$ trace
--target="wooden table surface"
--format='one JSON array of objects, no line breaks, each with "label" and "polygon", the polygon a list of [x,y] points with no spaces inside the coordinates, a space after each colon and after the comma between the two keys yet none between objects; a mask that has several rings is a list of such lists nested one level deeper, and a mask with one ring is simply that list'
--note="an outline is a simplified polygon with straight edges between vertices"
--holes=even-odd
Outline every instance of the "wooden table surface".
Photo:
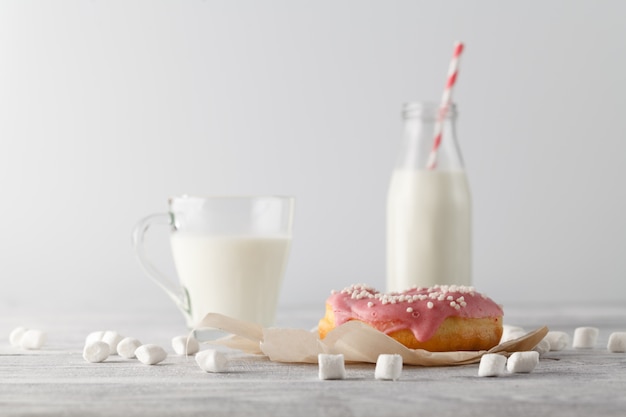
[{"label": "wooden table surface", "polygon": [[[196,365],[195,360],[174,354],[170,344],[171,337],[185,333],[181,318],[171,314],[147,313],[122,316],[114,314],[92,315],[29,315],[3,314],[0,320],[0,331],[6,335],[0,342],[0,415],[77,416],[175,416],[179,415],[252,416],[473,416],[501,415],[520,416],[626,416],[626,353],[608,353],[606,343],[612,331],[626,331],[626,307],[605,305],[601,306],[527,306],[506,310],[505,323],[522,326],[528,331],[546,324],[551,330],[567,331],[572,337],[575,327],[594,326],[600,329],[599,341],[594,349],[568,349],[543,355],[536,369],[530,374],[508,374],[494,378],[477,377],[478,365],[429,368],[405,366],[398,381],[375,381],[373,364],[347,364],[347,380],[319,381],[317,365],[273,363],[262,357],[245,355],[234,351],[227,352],[231,360],[231,373],[207,374]],[[160,343],[170,354],[160,365],[150,366],[113,356],[103,363],[91,364],[82,359],[82,348],[86,334],[96,330],[115,330],[124,335],[136,337],[146,343]],[[48,341],[40,351],[27,351],[9,346],[8,335],[18,325],[47,331]],[[278,324],[291,327],[312,328],[322,311],[284,308],[279,315]]]}]

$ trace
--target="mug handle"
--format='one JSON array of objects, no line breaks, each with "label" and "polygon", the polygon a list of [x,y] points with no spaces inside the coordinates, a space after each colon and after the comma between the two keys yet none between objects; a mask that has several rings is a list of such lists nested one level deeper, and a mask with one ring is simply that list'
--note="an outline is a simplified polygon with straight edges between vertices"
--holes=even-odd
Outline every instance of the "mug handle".
[{"label": "mug handle", "polygon": [[174,220],[172,213],[156,213],[148,216],[140,220],[134,228],[132,236],[132,241],[135,252],[141,266],[144,271],[174,302],[189,320],[191,317],[191,309],[189,296],[186,288],[168,277],[154,266],[147,257],[144,245],[144,238],[147,231],[152,225],[172,225]]}]

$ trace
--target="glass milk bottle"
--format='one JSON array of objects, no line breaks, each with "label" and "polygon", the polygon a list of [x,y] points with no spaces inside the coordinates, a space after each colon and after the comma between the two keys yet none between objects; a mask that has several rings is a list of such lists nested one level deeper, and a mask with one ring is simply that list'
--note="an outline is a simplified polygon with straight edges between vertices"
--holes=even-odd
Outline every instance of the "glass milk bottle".
[{"label": "glass milk bottle", "polygon": [[403,108],[404,126],[403,144],[389,187],[387,206],[387,291],[401,291],[414,286],[427,287],[439,284],[471,285],[471,201],[468,183],[455,133],[456,107],[451,105],[443,122],[441,142],[437,152],[436,165],[429,164],[429,156],[433,147],[435,127],[439,110],[439,103],[406,103]]}]

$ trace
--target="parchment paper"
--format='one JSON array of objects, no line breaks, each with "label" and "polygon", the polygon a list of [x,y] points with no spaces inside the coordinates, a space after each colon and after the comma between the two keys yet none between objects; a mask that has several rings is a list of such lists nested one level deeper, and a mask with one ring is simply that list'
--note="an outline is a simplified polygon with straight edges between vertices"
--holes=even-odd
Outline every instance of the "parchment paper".
[{"label": "parchment paper", "polygon": [[529,333],[520,338],[503,343],[487,351],[430,352],[422,349],[409,349],[385,334],[361,322],[350,321],[332,330],[321,341],[316,333],[303,329],[281,328],[264,328],[257,324],[243,321],[215,313],[209,313],[196,325],[194,329],[210,328],[219,329],[232,335],[203,343],[225,346],[251,354],[259,354],[267,356],[271,361],[289,363],[317,363],[319,353],[343,354],[346,362],[357,362],[376,363],[379,354],[400,354],[405,365],[433,366],[461,365],[479,362],[482,355],[486,353],[499,353],[507,356],[514,352],[532,350],[547,334],[548,328],[544,326]]}]

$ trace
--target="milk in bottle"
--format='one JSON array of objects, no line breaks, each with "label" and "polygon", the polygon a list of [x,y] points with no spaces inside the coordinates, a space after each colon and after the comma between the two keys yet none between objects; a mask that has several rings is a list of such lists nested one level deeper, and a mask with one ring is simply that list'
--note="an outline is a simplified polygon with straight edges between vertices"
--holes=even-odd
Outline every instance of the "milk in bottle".
[{"label": "milk in bottle", "polygon": [[401,291],[414,286],[431,286],[437,284],[471,285],[471,201],[467,178],[464,170],[461,155],[455,138],[454,123],[457,109],[452,105],[444,122],[442,142],[438,152],[437,163],[434,167],[429,167],[427,161],[433,144],[434,128],[439,108],[438,104],[420,103],[407,103],[404,108],[405,127],[403,149],[391,179],[387,204],[387,291]]}]

